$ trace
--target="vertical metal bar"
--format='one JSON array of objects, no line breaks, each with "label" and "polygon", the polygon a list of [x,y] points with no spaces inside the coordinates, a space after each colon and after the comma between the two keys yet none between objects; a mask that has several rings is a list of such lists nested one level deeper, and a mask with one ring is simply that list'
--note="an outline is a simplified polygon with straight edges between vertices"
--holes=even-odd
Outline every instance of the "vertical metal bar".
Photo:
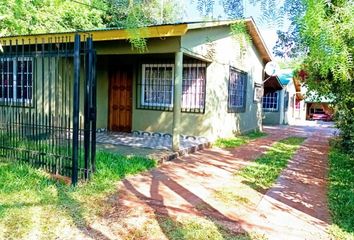
[{"label": "vertical metal bar", "polygon": [[92,72],[91,70],[92,64],[91,49],[92,41],[89,40],[92,38],[87,38],[87,47],[85,57],[86,65],[85,63],[86,68],[85,85],[84,108],[84,166],[85,170],[84,171],[84,175],[85,179],[88,179],[89,175],[90,161],[89,163],[90,155],[90,116],[91,98]]},{"label": "vertical metal bar", "polygon": [[92,45],[91,44],[92,52],[92,95],[91,116],[91,126],[92,130],[91,139],[91,164],[92,172],[95,172],[96,168],[96,163],[95,165],[96,157],[96,131],[97,111],[97,88],[96,67],[96,55]]},{"label": "vertical metal bar", "polygon": [[78,147],[79,141],[78,143],[79,133],[79,98],[80,90],[79,92],[80,74],[80,35],[76,33],[75,37],[74,48],[74,72],[73,95],[73,131],[72,136],[73,134],[72,145],[72,185],[76,186],[78,179]]}]

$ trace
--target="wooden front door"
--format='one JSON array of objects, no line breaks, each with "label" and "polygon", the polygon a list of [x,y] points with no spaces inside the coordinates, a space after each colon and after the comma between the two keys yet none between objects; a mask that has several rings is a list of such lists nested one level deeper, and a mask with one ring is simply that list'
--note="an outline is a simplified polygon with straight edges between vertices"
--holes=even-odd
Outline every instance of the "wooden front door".
[{"label": "wooden front door", "polygon": [[111,69],[109,73],[110,84],[109,85],[109,130],[114,131],[130,132],[132,125],[132,90],[133,72],[131,66],[123,66],[116,69]]}]

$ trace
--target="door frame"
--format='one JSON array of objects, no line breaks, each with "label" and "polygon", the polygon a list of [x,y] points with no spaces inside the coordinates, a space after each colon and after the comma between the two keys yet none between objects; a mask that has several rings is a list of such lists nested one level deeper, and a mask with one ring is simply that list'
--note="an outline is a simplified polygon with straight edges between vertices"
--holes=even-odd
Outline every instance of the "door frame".
[{"label": "door frame", "polygon": [[115,71],[123,69],[130,69],[131,71],[132,76],[131,83],[131,97],[130,102],[131,102],[130,121],[131,119],[130,127],[131,129],[129,130],[132,130],[133,116],[133,96],[134,86],[133,88],[134,80],[134,65],[132,64],[110,64],[108,68],[108,82],[109,80],[108,89],[108,106],[107,126],[107,130],[110,131],[115,131],[111,129],[111,122],[110,118],[111,110],[111,99],[112,101],[111,90],[112,85],[111,76],[112,72]]}]

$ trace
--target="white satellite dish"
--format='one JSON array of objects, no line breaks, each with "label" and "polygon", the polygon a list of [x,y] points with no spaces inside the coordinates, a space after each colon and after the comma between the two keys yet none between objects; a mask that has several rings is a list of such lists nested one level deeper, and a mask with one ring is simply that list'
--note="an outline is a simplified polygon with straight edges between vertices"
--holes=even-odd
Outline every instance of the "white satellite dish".
[{"label": "white satellite dish", "polygon": [[279,65],[275,62],[273,61],[271,61],[267,63],[265,67],[265,71],[268,76],[277,76],[279,73],[280,69]]}]

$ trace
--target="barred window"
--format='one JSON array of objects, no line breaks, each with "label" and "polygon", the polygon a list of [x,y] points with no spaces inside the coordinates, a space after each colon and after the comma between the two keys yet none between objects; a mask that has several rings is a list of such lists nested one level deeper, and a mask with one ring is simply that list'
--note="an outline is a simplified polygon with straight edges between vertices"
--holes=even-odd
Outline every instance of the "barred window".
[{"label": "barred window", "polygon": [[205,98],[206,76],[206,64],[184,64],[183,69],[182,95],[182,111],[187,112],[204,112],[205,106]]},{"label": "barred window", "polygon": [[234,68],[230,68],[229,82],[228,93],[228,111],[231,112],[243,112],[245,111],[246,101],[246,91],[247,77],[247,73],[241,71]]},{"label": "barred window", "polygon": [[277,111],[278,109],[278,92],[271,92],[273,93],[268,93],[264,96],[263,97],[263,110],[268,111]]},{"label": "barred window", "polygon": [[0,58],[0,100],[5,103],[30,103],[32,99],[33,81],[33,74],[32,59],[28,58],[10,59],[12,58]]},{"label": "barred window", "polygon": [[162,107],[172,107],[173,101],[173,86],[174,66],[171,64],[143,64],[142,79],[142,94],[141,103],[143,106]]},{"label": "barred window", "polygon": [[[137,81],[137,88],[138,94],[136,95],[142,99],[137,101],[137,108],[144,109],[172,111],[173,107],[174,64],[142,64],[142,76],[141,80]],[[181,102],[182,112],[204,112],[205,107],[206,75],[206,64],[198,63],[192,63],[190,64],[183,64],[182,95]]]}]

